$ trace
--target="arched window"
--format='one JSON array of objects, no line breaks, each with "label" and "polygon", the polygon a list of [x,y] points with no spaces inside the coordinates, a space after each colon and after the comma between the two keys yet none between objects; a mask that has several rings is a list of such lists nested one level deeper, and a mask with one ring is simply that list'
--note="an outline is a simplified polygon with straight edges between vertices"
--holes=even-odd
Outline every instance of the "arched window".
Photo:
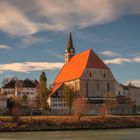
[{"label": "arched window", "polygon": [[89,75],[91,79],[92,76],[91,71]]},{"label": "arched window", "polygon": [[107,90],[109,93],[110,89],[110,85],[111,84],[107,83]]}]

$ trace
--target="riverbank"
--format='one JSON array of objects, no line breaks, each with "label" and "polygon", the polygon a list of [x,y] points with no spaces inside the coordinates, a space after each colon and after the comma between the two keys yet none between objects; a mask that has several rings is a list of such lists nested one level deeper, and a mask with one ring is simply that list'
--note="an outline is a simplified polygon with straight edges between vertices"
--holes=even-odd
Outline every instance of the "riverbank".
[{"label": "riverbank", "polygon": [[33,117],[27,116],[23,117],[14,118],[10,117],[0,117],[0,130],[1,132],[11,131],[36,131],[62,130],[76,130],[95,129],[105,129],[124,128],[140,128],[140,116],[110,116],[106,117],[98,116],[83,116],[79,118],[80,117],[70,116],[31,116]]}]

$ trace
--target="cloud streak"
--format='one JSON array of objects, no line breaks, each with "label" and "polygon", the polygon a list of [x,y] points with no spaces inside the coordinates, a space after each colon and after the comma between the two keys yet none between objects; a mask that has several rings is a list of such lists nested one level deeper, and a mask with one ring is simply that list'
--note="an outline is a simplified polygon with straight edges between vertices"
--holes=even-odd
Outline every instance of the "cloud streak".
[{"label": "cloud streak", "polygon": [[64,64],[65,63],[57,62],[52,63],[50,62],[26,62],[22,63],[14,63],[4,64],[0,64],[0,72],[10,71],[15,72],[21,72],[25,73],[33,71],[48,70],[56,70],[61,68]]},{"label": "cloud streak", "polygon": [[115,52],[109,51],[104,51],[99,53],[105,56],[111,57],[116,56],[120,56],[120,54]]},{"label": "cloud streak", "polygon": [[25,1],[13,0],[15,1],[7,0],[1,0],[0,3],[0,30],[7,33],[7,34],[20,36],[33,34],[37,32],[46,30],[49,31],[59,31],[70,30],[74,28],[83,28],[95,25],[102,24],[112,21],[121,16],[129,14],[140,14],[140,1],[136,0],[93,0],[95,1],[87,0],[71,0],[71,2],[69,2],[69,0],[34,0]]},{"label": "cloud streak", "polygon": [[130,83],[135,86],[140,87],[140,80],[135,80],[137,79],[133,80],[129,80],[125,83],[128,84]]},{"label": "cloud streak", "polygon": [[125,58],[116,58],[109,60],[107,60],[103,61],[107,64],[122,64],[126,62],[133,62],[129,59]]},{"label": "cloud streak", "polygon": [[4,49],[9,50],[11,49],[11,47],[6,45],[0,45],[0,49]]}]

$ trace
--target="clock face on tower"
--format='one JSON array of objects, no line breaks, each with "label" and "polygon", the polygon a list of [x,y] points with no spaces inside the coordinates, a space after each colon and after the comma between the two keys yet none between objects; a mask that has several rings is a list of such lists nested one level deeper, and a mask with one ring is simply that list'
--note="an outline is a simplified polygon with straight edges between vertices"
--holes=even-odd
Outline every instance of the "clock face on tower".
[{"label": "clock face on tower", "polygon": [[73,51],[73,49],[70,49],[71,54]]}]

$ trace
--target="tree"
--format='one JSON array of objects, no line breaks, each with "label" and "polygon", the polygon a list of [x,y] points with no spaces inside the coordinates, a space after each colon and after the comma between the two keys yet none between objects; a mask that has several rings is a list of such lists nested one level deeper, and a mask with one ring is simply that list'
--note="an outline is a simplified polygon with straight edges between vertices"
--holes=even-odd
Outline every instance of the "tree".
[{"label": "tree", "polygon": [[80,121],[80,117],[87,111],[88,111],[88,105],[86,101],[85,102],[84,97],[78,94],[78,95],[75,96],[73,103],[73,108],[75,116],[77,116],[79,121]]},{"label": "tree", "polygon": [[13,103],[13,101],[14,99],[11,97],[9,98],[7,98],[7,107],[9,110],[11,116],[12,111]]},{"label": "tree", "polygon": [[40,106],[42,109],[44,113],[44,109],[48,108],[47,107],[47,99],[48,93],[47,84],[47,80],[46,75],[44,71],[43,70],[40,76],[39,81],[40,96]]},{"label": "tree", "polygon": [[28,100],[28,99],[27,95],[23,95],[21,99],[22,104],[25,106],[27,106]]},{"label": "tree", "polygon": [[66,85],[65,84],[64,89],[63,91],[66,102],[66,104],[69,110],[69,114],[71,114],[72,107],[74,99],[74,97],[76,93],[73,89],[72,87]]}]

